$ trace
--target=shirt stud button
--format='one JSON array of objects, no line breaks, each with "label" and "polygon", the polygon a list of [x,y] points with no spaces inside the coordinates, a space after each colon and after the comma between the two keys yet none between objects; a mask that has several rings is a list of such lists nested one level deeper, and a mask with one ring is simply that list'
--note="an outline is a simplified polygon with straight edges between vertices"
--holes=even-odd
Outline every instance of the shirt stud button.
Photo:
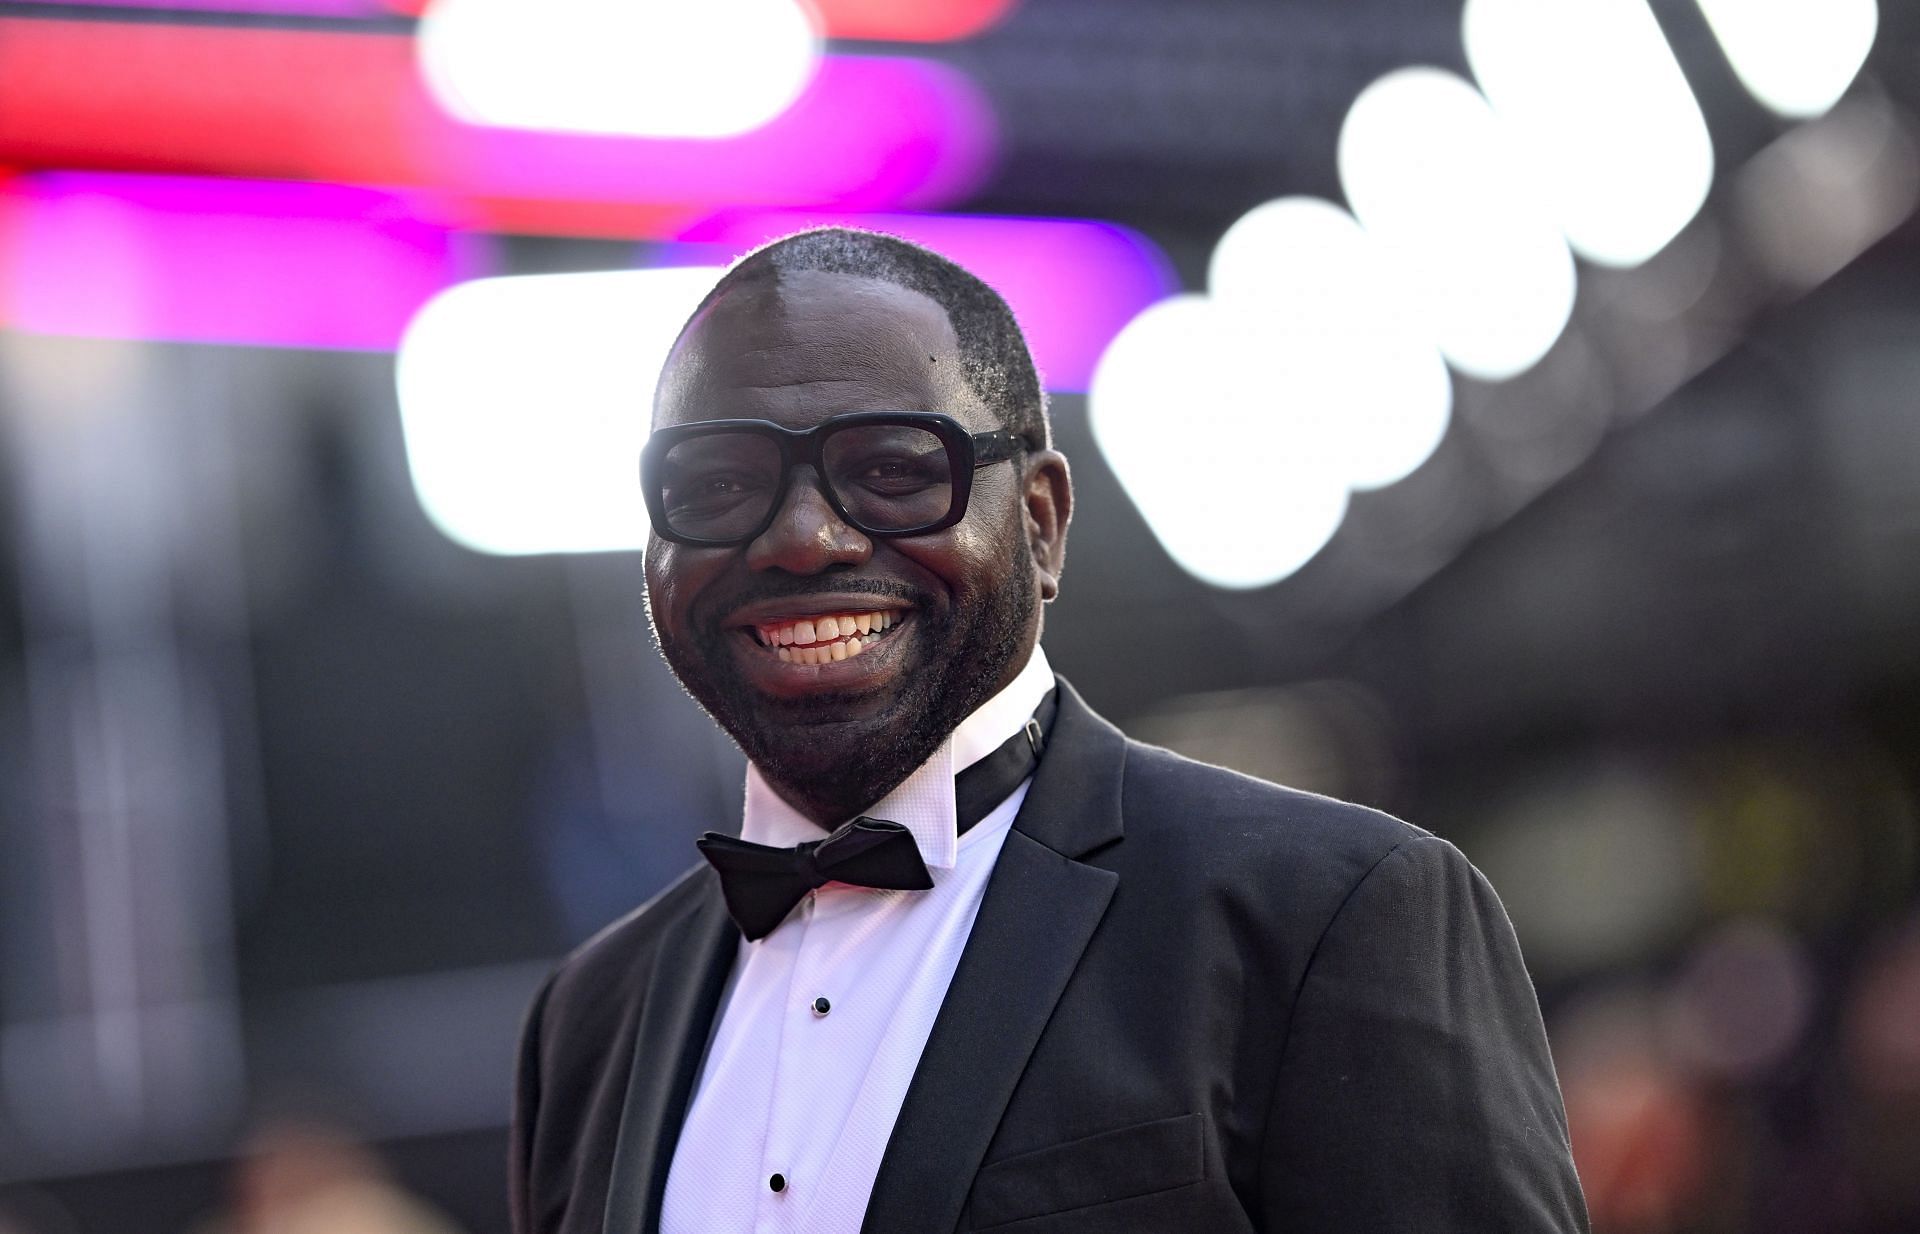
[{"label": "shirt stud button", "polygon": [[769,1189],[776,1193],[783,1192],[788,1184],[784,1174],[776,1172],[771,1175],[768,1181]]},{"label": "shirt stud button", "polygon": [[817,1017],[824,1017],[830,1012],[831,1008],[830,1000],[822,996],[814,998],[810,1004],[813,1014]]}]

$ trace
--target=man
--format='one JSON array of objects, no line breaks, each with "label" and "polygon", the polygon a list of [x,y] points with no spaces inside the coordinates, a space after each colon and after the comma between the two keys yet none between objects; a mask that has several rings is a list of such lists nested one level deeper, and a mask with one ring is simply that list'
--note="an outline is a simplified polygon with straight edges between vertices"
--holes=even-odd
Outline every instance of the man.
[{"label": "man", "polygon": [[1585,1229],[1586,1219],[1535,998],[1503,910],[1483,878],[1447,843],[1374,811],[1280,788],[1127,741],[1050,673],[1038,644],[1042,604],[1057,594],[1072,496],[1066,460],[1050,447],[1040,383],[1000,297],[950,262],[892,238],[837,229],[790,236],[737,263],[687,324],[663,370],[642,473],[655,533],[646,557],[651,613],[660,649],[688,691],[740,744],[751,762],[742,839],[707,836],[704,865],[566,960],[535,999],[523,1039],[510,1163],[514,1228],[522,1234],[744,1231],[1520,1231]]}]

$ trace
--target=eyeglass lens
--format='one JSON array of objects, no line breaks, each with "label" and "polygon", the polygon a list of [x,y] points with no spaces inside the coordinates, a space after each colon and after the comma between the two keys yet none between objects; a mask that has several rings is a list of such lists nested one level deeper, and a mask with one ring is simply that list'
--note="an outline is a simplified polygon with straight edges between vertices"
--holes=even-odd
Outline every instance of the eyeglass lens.
[{"label": "eyeglass lens", "polygon": [[[951,508],[954,488],[951,461],[939,435],[912,425],[853,425],[830,432],[821,448],[823,477],[854,522],[872,531],[905,531],[927,526],[943,519]],[[666,451],[660,471],[663,507],[670,530],[696,539],[725,540],[750,536],[765,522],[782,485],[782,456],[777,442],[757,433],[723,430],[683,439]]]}]

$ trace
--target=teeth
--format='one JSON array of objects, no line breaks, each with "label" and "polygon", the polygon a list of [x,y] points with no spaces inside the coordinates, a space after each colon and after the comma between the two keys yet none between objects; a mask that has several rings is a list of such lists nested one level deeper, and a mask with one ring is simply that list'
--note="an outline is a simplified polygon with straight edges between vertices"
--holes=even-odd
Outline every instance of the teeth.
[{"label": "teeth", "polygon": [[783,662],[813,665],[833,662],[859,654],[865,644],[897,623],[893,611],[827,615],[780,624],[754,627],[753,634],[762,645],[773,649]]}]

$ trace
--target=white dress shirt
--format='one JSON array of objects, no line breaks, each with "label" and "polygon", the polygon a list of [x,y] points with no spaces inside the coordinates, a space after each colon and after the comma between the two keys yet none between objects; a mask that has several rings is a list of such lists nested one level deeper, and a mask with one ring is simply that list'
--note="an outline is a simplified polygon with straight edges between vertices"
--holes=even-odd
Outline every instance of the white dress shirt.
[{"label": "white dress shirt", "polygon": [[[890,891],[831,883],[808,895],[772,933],[757,941],[744,940],[671,1165],[662,1212],[662,1234],[798,1233],[853,1234],[862,1221],[887,1141],[975,919],[990,873],[1031,781],[1024,782],[963,836],[957,834],[954,776],[1019,732],[1055,681],[1039,647],[1013,682],[967,717],[931,758],[866,813],[909,828],[935,883],[929,891]],[[747,778],[743,839],[782,847],[822,837],[822,830],[778,797],[751,766]]]}]

